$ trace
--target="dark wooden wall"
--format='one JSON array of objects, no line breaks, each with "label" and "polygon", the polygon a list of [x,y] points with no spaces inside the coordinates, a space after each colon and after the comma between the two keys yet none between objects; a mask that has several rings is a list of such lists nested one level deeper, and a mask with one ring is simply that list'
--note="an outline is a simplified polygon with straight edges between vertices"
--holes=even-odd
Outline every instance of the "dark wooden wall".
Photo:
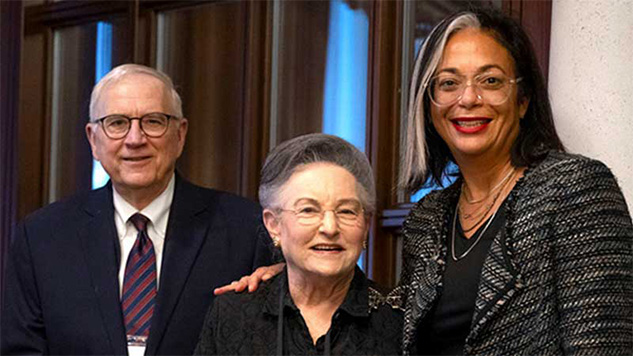
[{"label": "dark wooden wall", "polygon": [[0,8],[0,154],[0,305],[2,300],[4,262],[9,242],[17,217],[17,166],[18,154],[16,150],[18,137],[18,112],[19,90],[20,54],[22,11],[22,1],[0,1]]},{"label": "dark wooden wall", "polygon": [[[327,7],[322,3],[284,2],[284,20],[281,26],[277,112],[277,131],[271,136],[272,61],[273,5],[272,1],[103,1],[99,0],[55,2],[44,0],[39,4],[26,4],[22,23],[22,3],[15,1],[1,1],[2,51],[1,73],[2,105],[0,186],[3,204],[0,208],[1,259],[14,221],[55,199],[90,188],[91,157],[83,132],[91,83],[84,79],[92,69],[94,52],[88,46],[79,51],[65,53],[62,60],[81,64],[57,69],[62,78],[53,78],[54,31],[74,31],[71,26],[85,28],[69,36],[82,43],[95,43],[87,29],[98,20],[113,21],[115,43],[112,64],[135,62],[153,66],[161,64],[180,89],[190,126],[186,149],[178,165],[183,174],[196,183],[230,191],[256,199],[259,170],[274,136],[276,143],[302,133],[319,131],[321,126],[324,65],[323,50],[327,45]],[[378,209],[371,231],[367,263],[368,274],[378,282],[388,285],[395,283],[398,260],[397,252],[399,228],[410,206],[396,189],[401,135],[402,68],[404,1],[378,1],[358,2],[349,0],[349,4],[366,12],[369,18],[369,37],[366,151],[374,168],[377,184]],[[532,37],[543,68],[547,74],[551,5],[551,0],[502,0],[502,8],[521,22]],[[176,29],[167,36],[170,54],[157,59],[157,37],[158,12],[170,9],[169,25]],[[63,94],[68,101],[54,107],[52,93],[60,85],[70,89]],[[55,149],[62,151],[65,159],[52,162],[51,156]],[[58,132],[59,147],[51,148],[51,132]],[[53,125],[53,115],[63,118],[61,128]],[[197,15],[203,12],[214,21],[202,21]]]}]

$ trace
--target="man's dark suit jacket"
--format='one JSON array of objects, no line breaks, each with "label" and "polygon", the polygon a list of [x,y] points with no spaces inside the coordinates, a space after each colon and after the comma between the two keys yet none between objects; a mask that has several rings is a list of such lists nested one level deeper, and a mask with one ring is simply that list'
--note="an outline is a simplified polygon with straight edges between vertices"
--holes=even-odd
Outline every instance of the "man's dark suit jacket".
[{"label": "man's dark suit jacket", "polygon": [[[118,274],[120,263],[120,251],[114,219],[112,188],[110,184],[104,187],[43,208],[28,217],[20,225],[9,254],[2,316],[1,354],[94,354],[125,355],[127,351],[124,323],[120,303]],[[159,287],[146,354],[190,355],[194,351],[206,312],[213,299],[213,289],[251,272],[255,267],[271,264],[271,251],[261,224],[261,212],[257,205],[237,196],[192,185],[177,176],[174,196],[168,221]]]}]

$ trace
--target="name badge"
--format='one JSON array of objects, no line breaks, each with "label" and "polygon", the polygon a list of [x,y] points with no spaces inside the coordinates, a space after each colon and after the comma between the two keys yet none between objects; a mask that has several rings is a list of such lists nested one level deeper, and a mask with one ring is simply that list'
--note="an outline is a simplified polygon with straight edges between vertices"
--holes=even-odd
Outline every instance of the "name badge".
[{"label": "name badge", "polygon": [[135,335],[127,335],[127,345],[130,346],[140,346],[145,347],[146,345],[147,340],[147,336]]}]

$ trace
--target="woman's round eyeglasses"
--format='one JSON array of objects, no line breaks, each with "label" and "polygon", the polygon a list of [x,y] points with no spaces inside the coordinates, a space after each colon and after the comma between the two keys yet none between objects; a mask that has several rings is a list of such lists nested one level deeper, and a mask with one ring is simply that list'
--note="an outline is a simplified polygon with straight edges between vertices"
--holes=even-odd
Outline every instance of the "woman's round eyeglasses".
[{"label": "woman's round eyeglasses", "polygon": [[278,209],[283,212],[289,212],[294,214],[299,224],[306,226],[315,226],[322,223],[326,212],[331,211],[339,224],[347,226],[358,226],[364,217],[364,210],[360,205],[350,204],[350,205],[338,207],[334,209],[322,209],[321,207],[312,205],[298,207],[294,209]]},{"label": "woman's round eyeglasses", "polygon": [[518,78],[512,79],[503,74],[497,73],[483,73],[469,80],[465,76],[449,73],[444,73],[432,78],[427,86],[428,91],[431,101],[438,106],[449,106],[461,100],[467,87],[472,86],[476,94],[478,99],[490,105],[499,105],[505,102],[508,98],[511,92],[512,85],[519,83],[524,78]]},{"label": "woman's round eyeglasses", "polygon": [[139,117],[130,117],[119,114],[108,115],[95,121],[99,123],[107,137],[111,139],[123,139],[129,132],[132,124],[132,120],[139,120],[140,128],[143,133],[148,137],[154,138],[158,138],[164,135],[168,128],[170,119],[178,119],[178,117],[162,113],[149,113]]}]

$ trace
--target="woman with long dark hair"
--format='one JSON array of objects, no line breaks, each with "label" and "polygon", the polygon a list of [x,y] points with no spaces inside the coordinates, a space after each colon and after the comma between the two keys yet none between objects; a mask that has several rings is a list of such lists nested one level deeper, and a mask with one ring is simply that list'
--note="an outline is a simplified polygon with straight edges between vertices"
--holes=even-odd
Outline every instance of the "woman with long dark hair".
[{"label": "woman with long dark hair", "polygon": [[627,206],[615,179],[604,163],[566,152],[556,132],[546,88],[531,43],[522,28],[511,19],[493,10],[474,10],[453,15],[441,22],[432,32],[418,55],[412,81],[402,183],[408,191],[414,192],[427,184],[440,184],[450,161],[459,167],[456,181],[445,189],[429,194],[412,209],[404,224],[404,265],[398,293],[405,301],[404,350],[412,354],[493,354],[497,355],[626,354],[633,350],[633,231]]}]

